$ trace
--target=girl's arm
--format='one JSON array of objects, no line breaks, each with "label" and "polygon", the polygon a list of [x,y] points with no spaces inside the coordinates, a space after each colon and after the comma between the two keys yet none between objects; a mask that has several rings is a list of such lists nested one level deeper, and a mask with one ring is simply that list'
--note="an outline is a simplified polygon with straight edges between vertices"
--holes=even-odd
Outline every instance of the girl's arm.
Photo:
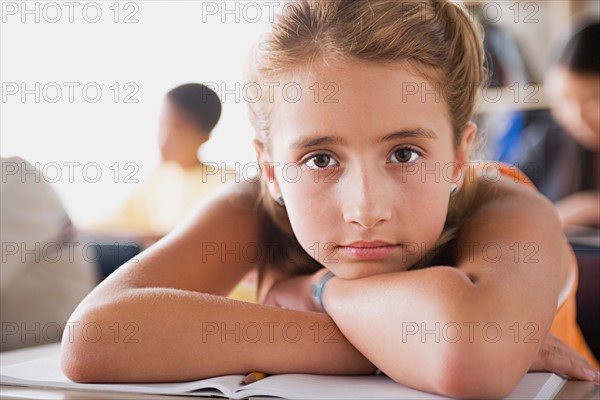
[{"label": "girl's arm", "polygon": [[348,340],[384,372],[399,382],[421,389],[458,397],[498,397],[508,395],[532,364],[551,325],[556,310],[561,272],[568,260],[568,247],[563,236],[560,223],[551,203],[534,191],[504,179],[493,184],[482,182],[478,196],[482,204],[467,221],[457,239],[459,254],[456,267],[438,266],[419,270],[377,275],[354,280],[330,279],[323,298],[326,309]]},{"label": "girl's arm", "polygon": [[256,197],[256,187],[248,182],[229,188],[202,206],[190,221],[132,260],[122,266],[99,285],[84,299],[71,316],[64,332],[61,349],[63,371],[72,380],[87,382],[135,382],[192,380],[222,374],[243,374],[256,370],[272,373],[294,372],[328,374],[361,374],[374,372],[375,367],[346,340],[329,317],[320,313],[308,313],[231,300],[224,297],[247,272],[256,267],[255,249],[260,246],[258,224],[252,205]]}]

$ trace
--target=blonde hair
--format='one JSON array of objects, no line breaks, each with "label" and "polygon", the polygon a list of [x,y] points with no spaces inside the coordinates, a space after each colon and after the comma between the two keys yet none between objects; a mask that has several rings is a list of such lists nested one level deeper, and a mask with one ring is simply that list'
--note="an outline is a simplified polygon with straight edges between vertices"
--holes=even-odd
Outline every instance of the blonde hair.
[{"label": "blonde hair", "polygon": [[[387,0],[294,0],[287,3],[269,31],[264,34],[249,56],[246,68],[246,79],[255,85],[288,77],[319,62],[324,63],[339,60],[352,60],[408,66],[442,90],[451,120],[456,147],[461,143],[461,133],[472,118],[478,90],[484,79],[482,38],[476,26],[459,6],[446,0],[417,1]],[[260,211],[265,215],[265,243],[281,246],[283,253],[300,246],[293,233],[285,209],[276,204],[267,191],[265,182],[261,181]],[[451,198],[446,223],[434,250],[411,268],[420,268],[428,265],[455,236],[472,203],[475,188],[473,179],[465,179],[461,190]],[[265,151],[269,151],[271,117],[275,101],[262,95],[256,102],[248,102],[250,119],[256,133],[256,139],[263,143]],[[322,266],[300,251],[294,260],[271,256],[259,270],[259,286],[267,264],[283,272],[291,275],[313,271]]]}]

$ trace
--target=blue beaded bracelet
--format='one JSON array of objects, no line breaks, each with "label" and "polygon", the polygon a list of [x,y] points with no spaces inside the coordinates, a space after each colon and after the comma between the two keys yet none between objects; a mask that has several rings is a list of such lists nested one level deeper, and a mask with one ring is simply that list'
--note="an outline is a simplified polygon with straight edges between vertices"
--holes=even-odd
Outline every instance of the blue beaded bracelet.
[{"label": "blue beaded bracelet", "polygon": [[323,303],[322,298],[325,285],[328,280],[335,276],[331,271],[330,271],[321,278],[319,282],[311,286],[311,293],[316,302],[320,305],[321,310],[326,312]]}]

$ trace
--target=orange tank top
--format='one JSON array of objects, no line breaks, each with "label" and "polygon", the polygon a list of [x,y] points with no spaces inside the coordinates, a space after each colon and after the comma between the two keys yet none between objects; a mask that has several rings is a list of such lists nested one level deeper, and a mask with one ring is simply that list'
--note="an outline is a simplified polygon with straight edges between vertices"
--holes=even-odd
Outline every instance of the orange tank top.
[{"label": "orange tank top", "polygon": [[[574,253],[569,243],[571,266],[571,270],[568,278],[560,291],[556,313],[550,331],[572,347],[588,361],[598,369],[600,365],[589,348],[576,321],[576,294],[578,283],[578,264]],[[515,182],[521,183],[537,191],[536,187],[523,172],[513,165],[497,162],[484,162],[474,168],[477,170],[486,170],[486,174],[490,174],[489,169],[495,169],[494,174],[499,174],[511,179]]]}]

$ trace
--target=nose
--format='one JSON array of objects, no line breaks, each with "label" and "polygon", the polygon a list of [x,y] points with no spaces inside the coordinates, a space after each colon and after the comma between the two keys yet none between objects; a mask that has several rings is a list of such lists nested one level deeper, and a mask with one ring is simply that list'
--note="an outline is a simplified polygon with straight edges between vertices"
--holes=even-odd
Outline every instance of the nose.
[{"label": "nose", "polygon": [[346,182],[343,186],[344,190],[342,194],[342,209],[345,222],[365,228],[371,228],[383,222],[390,220],[392,214],[389,187],[386,188],[386,181],[372,171],[368,172],[365,167],[354,173],[349,174],[346,178]]}]

